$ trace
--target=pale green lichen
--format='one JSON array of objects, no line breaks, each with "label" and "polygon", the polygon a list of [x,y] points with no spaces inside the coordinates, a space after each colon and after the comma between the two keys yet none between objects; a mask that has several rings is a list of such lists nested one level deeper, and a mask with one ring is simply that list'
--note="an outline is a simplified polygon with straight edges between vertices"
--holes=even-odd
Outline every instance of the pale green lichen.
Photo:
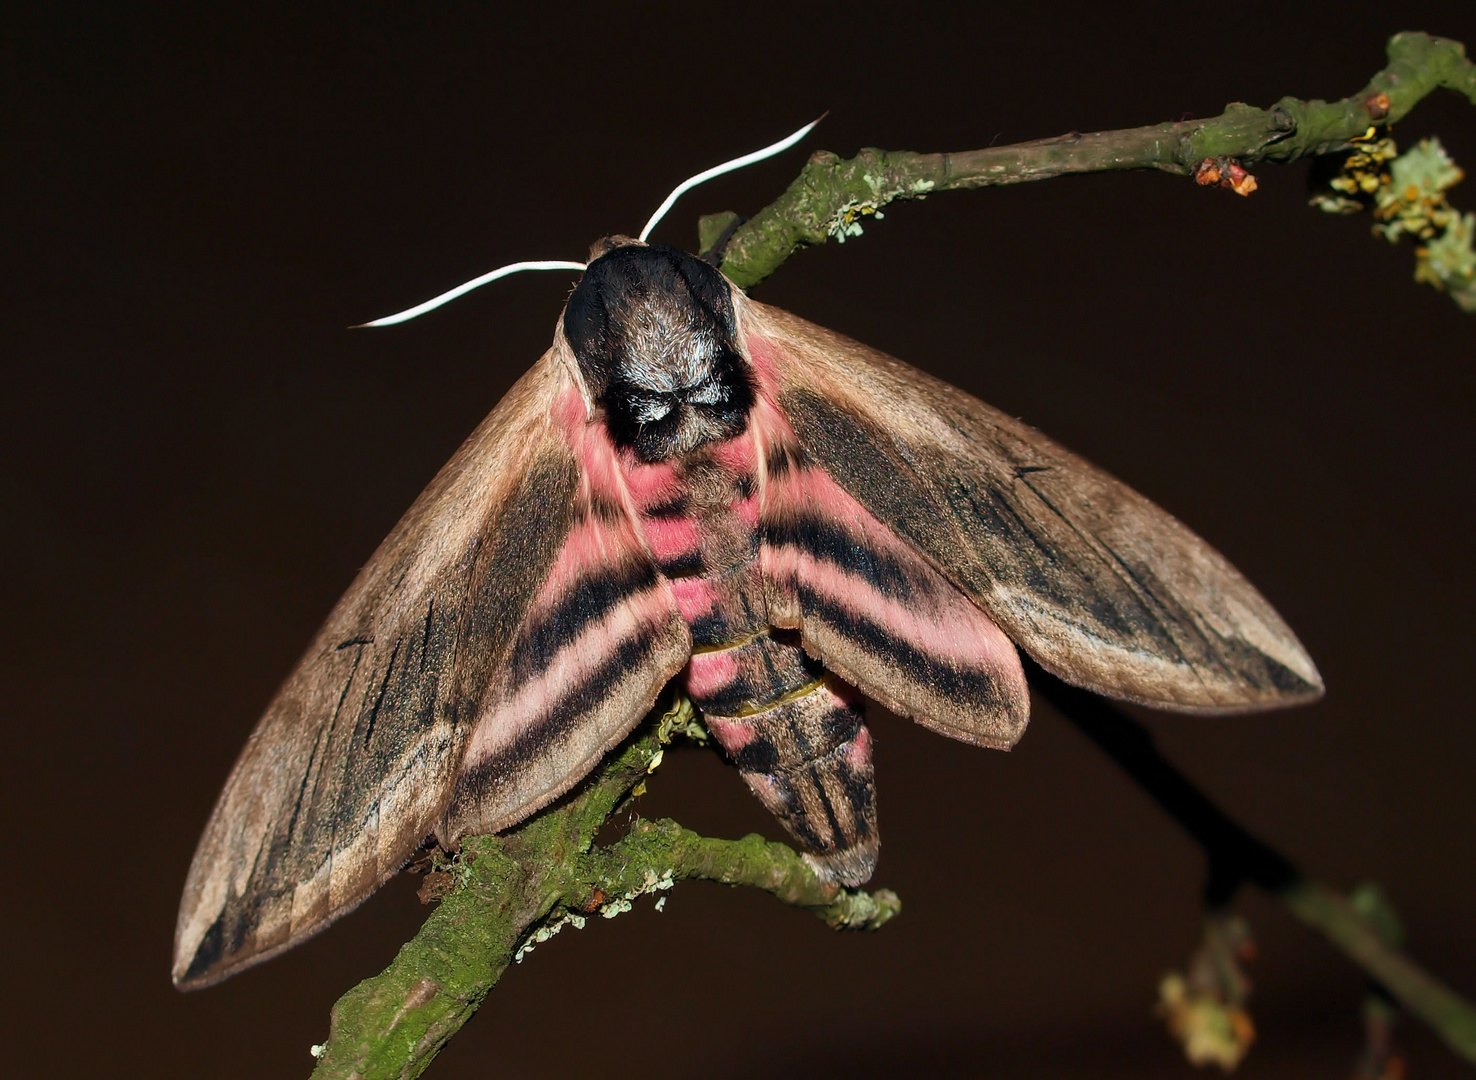
[{"label": "pale green lichen", "polygon": [[1437,138],[1429,138],[1390,162],[1388,180],[1374,192],[1375,216],[1380,222],[1374,230],[1392,243],[1405,234],[1420,239],[1431,239],[1460,217],[1448,204],[1445,192],[1463,178],[1463,171],[1454,164]]},{"label": "pale green lichen", "polygon": [[684,736],[705,745],[709,736],[692,701],[684,695],[680,695],[675,701],[672,706],[661,718],[657,726],[656,737],[659,744],[664,745],[670,744],[679,736]]},{"label": "pale green lichen", "polygon": [[672,888],[675,883],[673,870],[667,869],[659,877],[653,872],[647,871],[646,875],[648,883],[643,892],[666,890]]},{"label": "pale green lichen", "polygon": [[659,875],[648,868],[644,873],[642,882],[639,886],[608,902],[600,908],[601,915],[609,920],[632,910],[634,900],[642,895],[672,889],[675,884],[674,870],[666,869]]},{"label": "pale green lichen", "polygon": [[514,962],[521,963],[525,955],[534,951],[536,946],[545,942],[560,933],[565,926],[573,926],[576,930],[584,928],[587,920],[582,914],[569,912],[538,927],[529,933],[513,955]]},{"label": "pale green lichen", "polygon": [[1241,965],[1254,954],[1249,929],[1243,919],[1233,916],[1213,916],[1206,920],[1203,937],[1184,970],[1171,972],[1160,981],[1157,1011],[1193,1066],[1215,1064],[1227,1072],[1232,1071],[1244,1058],[1255,1038],[1255,1027],[1245,1006],[1251,985]]},{"label": "pale green lichen", "polygon": [[1170,973],[1160,982],[1158,1013],[1164,1017],[1172,1035],[1180,1044],[1187,1060],[1194,1066],[1218,1065],[1226,1073],[1233,1071],[1244,1058],[1256,1036],[1253,1024],[1243,1007],[1228,1004],[1214,995],[1191,990],[1186,979],[1178,973]]},{"label": "pale green lichen", "polygon": [[1349,213],[1369,208],[1376,219],[1373,232],[1394,244],[1406,235],[1422,243],[1416,249],[1415,280],[1449,293],[1463,310],[1476,312],[1476,253],[1472,249],[1473,220],[1470,214],[1463,217],[1447,200],[1446,192],[1465,176],[1436,138],[1425,139],[1401,156],[1391,138],[1374,140],[1372,127],[1343,160],[1340,169],[1312,199],[1312,204],[1328,212]]},{"label": "pale green lichen", "polygon": [[845,243],[847,239],[860,236],[864,233],[860,218],[872,216],[881,221],[885,217],[876,204],[856,201],[843,206],[827,226],[827,234],[838,243]]},{"label": "pale green lichen", "polygon": [[1476,234],[1476,214],[1454,215],[1441,234],[1417,249],[1415,280],[1449,292],[1463,311],[1476,312],[1476,250],[1473,246],[1473,238]]}]

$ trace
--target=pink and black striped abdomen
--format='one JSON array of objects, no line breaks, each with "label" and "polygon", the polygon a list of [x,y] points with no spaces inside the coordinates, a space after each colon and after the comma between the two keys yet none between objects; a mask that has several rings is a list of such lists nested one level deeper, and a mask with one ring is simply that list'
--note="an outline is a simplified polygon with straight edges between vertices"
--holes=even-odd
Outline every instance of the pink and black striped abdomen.
[{"label": "pink and black striped abdomen", "polygon": [[774,813],[832,879],[857,885],[870,877],[876,859],[878,842],[869,731],[865,728],[862,696],[803,652],[797,632],[765,630],[729,647],[695,652],[688,670],[688,691],[704,712],[708,726],[763,804]]},{"label": "pink and black striped abdomen", "polygon": [[877,833],[870,736],[863,723],[863,700],[855,690],[831,674],[802,648],[798,631],[771,627],[760,558],[760,485],[752,433],[737,438],[705,446],[682,457],[652,464],[627,463],[627,481],[647,538],[692,633],[693,653],[685,675],[688,692],[715,736],[763,804],[775,814],[828,877],[851,885],[869,879],[877,856]]}]

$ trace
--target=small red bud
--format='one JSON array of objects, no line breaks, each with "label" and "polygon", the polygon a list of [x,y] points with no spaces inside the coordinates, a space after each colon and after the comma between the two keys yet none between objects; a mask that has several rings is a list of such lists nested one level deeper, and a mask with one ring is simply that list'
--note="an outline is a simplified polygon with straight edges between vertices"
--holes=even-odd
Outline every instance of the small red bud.
[{"label": "small red bud", "polygon": [[1215,186],[1221,183],[1222,173],[1218,162],[1213,158],[1206,158],[1196,166],[1194,176],[1197,184],[1204,186]]},{"label": "small red bud", "polygon": [[1217,186],[1229,189],[1243,196],[1248,195],[1257,189],[1257,182],[1254,176],[1247,171],[1235,159],[1223,158],[1206,158],[1197,165],[1194,171],[1195,182],[1202,186]]},{"label": "small red bud", "polygon": [[1227,186],[1237,194],[1243,196],[1247,196],[1257,189],[1257,182],[1254,176],[1248,172],[1238,163],[1232,161],[1228,163],[1226,180],[1223,186]]}]

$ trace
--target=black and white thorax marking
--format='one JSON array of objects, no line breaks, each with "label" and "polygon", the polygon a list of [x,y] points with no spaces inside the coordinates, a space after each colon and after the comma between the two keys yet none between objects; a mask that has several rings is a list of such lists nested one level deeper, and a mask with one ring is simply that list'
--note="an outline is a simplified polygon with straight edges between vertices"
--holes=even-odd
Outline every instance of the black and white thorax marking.
[{"label": "black and white thorax marking", "polygon": [[591,394],[601,406],[616,446],[632,449],[641,461],[652,462],[683,454],[707,442],[729,438],[744,431],[754,394],[735,344],[736,325],[728,284],[714,268],[676,249],[633,245],[616,247],[593,260],[567,305],[563,327]]}]

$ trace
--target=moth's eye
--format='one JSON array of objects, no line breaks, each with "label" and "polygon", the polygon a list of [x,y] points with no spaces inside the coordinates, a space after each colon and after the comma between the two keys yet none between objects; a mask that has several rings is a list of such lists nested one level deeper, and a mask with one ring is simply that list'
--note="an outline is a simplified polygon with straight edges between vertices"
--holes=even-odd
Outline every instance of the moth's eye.
[{"label": "moth's eye", "polygon": [[638,423],[650,423],[660,420],[669,414],[672,408],[672,403],[665,398],[636,394],[631,394],[629,400],[630,409],[633,419]]}]

